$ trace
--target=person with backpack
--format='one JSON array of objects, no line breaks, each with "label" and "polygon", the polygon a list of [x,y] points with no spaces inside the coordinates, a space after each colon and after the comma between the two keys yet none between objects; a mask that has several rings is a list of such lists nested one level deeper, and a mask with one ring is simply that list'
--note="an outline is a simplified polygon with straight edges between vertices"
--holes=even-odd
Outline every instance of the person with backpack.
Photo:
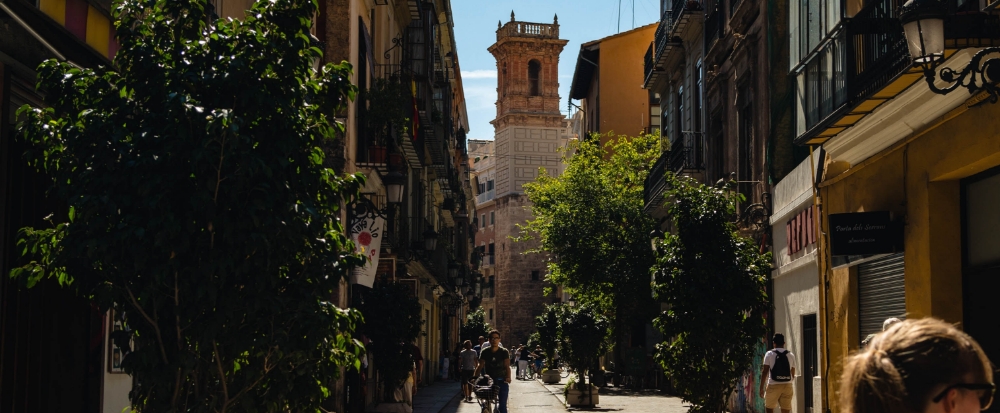
[{"label": "person with backpack", "polygon": [[765,354],[760,381],[760,394],[765,400],[765,407],[766,413],[773,413],[775,408],[779,406],[782,413],[790,413],[793,394],[793,379],[795,375],[796,360],[793,354],[784,348],[785,340],[783,334],[775,333],[771,342],[774,348]]}]

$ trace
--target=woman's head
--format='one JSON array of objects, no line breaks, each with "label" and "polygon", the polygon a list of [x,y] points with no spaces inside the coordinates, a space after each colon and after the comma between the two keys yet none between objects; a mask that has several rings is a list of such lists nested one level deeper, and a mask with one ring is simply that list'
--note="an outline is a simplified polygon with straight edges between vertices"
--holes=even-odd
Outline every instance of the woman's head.
[{"label": "woman's head", "polygon": [[472,347],[472,345],[471,340],[465,340],[462,345],[464,349],[471,349]]},{"label": "woman's head", "polygon": [[868,346],[848,360],[842,377],[840,394],[843,410],[848,413],[884,412],[889,413],[923,413],[939,402],[954,406],[959,402],[965,402],[967,407],[983,407],[992,397],[992,390],[987,389],[993,383],[992,366],[979,344],[968,335],[949,324],[937,319],[926,318],[917,320],[907,320],[893,325],[873,338]]}]

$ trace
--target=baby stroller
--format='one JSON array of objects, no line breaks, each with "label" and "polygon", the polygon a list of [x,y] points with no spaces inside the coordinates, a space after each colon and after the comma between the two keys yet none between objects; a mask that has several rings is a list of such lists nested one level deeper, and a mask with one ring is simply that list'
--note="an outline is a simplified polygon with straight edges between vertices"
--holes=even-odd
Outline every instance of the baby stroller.
[{"label": "baby stroller", "polygon": [[489,375],[483,375],[471,381],[476,398],[481,408],[481,413],[494,413],[499,411],[498,402],[499,386],[494,385],[493,381]]}]

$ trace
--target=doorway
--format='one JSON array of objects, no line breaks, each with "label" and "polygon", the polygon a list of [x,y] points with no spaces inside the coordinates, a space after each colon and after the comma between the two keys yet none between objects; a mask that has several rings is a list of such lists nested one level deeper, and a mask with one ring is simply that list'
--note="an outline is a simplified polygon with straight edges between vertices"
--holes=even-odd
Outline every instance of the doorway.
[{"label": "doorway", "polygon": [[[996,206],[1000,200],[1000,167],[995,167],[987,171],[965,179],[961,183],[962,218],[963,292],[963,329],[979,342],[989,358],[996,363],[1000,358],[1000,330],[996,330],[996,314],[1000,313],[1000,300],[996,300],[996,291],[1000,290],[1000,237],[995,237],[1000,229],[1000,217],[996,212]],[[1000,412],[1000,406],[995,402],[987,412]]]},{"label": "doorway", "polygon": [[803,392],[804,408],[805,413],[813,413],[813,383],[814,379],[817,375],[818,357],[817,336],[817,319],[816,314],[802,315],[801,325],[802,329],[802,371],[801,375],[804,381],[804,388]]}]

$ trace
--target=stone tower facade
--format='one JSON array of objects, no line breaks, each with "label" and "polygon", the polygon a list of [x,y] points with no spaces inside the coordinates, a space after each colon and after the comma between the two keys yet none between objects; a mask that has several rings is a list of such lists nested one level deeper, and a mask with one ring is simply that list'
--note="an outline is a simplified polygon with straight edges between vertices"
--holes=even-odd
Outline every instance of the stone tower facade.
[{"label": "stone tower facade", "polygon": [[497,117],[491,122],[494,126],[495,192],[495,267],[493,311],[495,316],[492,323],[504,334],[503,343],[508,346],[524,343],[534,330],[534,318],[542,312],[544,304],[556,301],[554,296],[544,297],[543,290],[548,284],[545,280],[547,257],[541,254],[524,254],[528,250],[537,247],[537,242],[516,242],[510,238],[521,235],[517,224],[523,224],[532,217],[530,204],[521,186],[535,180],[541,167],[551,174],[559,174],[561,167],[559,149],[565,146],[569,138],[568,122],[559,111],[558,59],[568,40],[559,39],[558,16],[551,24],[533,23],[516,21],[512,11],[510,22],[498,25],[496,43],[488,48],[497,61],[498,79]]}]

